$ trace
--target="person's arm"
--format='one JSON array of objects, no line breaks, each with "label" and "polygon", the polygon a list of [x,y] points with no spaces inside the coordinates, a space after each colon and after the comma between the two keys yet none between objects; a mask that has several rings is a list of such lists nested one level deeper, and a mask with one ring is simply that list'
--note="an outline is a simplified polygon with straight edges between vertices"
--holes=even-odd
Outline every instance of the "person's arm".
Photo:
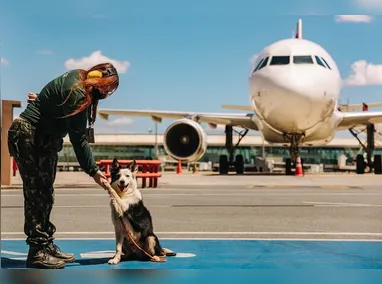
[{"label": "person's arm", "polygon": [[[95,160],[93,156],[92,151],[86,137],[87,121],[87,114],[86,110],[81,112],[67,118],[69,125],[69,137],[70,141],[73,146],[75,154],[80,165],[83,170],[89,175],[93,177],[99,170],[99,168],[96,164]],[[81,99],[80,101],[75,104],[80,106],[84,99]]]}]

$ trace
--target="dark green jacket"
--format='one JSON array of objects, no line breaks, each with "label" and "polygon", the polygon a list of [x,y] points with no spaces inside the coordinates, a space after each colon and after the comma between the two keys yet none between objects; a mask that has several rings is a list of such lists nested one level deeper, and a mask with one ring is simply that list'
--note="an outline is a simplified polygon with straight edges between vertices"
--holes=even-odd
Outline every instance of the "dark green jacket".
[{"label": "dark green jacket", "polygon": [[72,87],[79,79],[79,75],[78,70],[73,70],[62,75],[54,79],[43,88],[34,101],[30,103],[20,116],[30,121],[42,132],[47,135],[64,138],[68,133],[78,161],[83,170],[92,177],[99,169],[95,161],[89,144],[86,137],[86,131],[88,119],[88,108],[76,115],[65,118],[58,118],[68,114],[79,108],[84,101],[85,97],[82,87],[79,87],[72,91],[71,95],[66,102],[62,104],[70,93]]}]

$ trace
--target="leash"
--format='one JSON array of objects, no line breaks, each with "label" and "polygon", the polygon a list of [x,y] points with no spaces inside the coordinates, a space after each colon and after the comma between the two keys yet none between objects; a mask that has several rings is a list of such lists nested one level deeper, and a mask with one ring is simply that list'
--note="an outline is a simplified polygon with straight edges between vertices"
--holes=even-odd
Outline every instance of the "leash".
[{"label": "leash", "polygon": [[126,227],[124,222],[123,221],[122,217],[119,217],[120,220],[122,224],[126,234],[127,234],[130,240],[135,246],[137,248],[142,251],[145,255],[149,257],[151,261],[156,262],[166,262],[166,258],[165,260],[166,255],[164,254],[160,256],[153,256],[151,255],[138,245],[135,241],[131,234]]},{"label": "leash", "polygon": [[[160,256],[152,255],[147,252],[136,243],[133,237],[129,231],[126,227],[122,217],[120,216],[119,218],[124,230],[128,237],[131,242],[133,243],[135,247],[141,251],[147,256],[148,256],[151,261],[156,262],[166,262],[166,254],[164,254]],[[123,205],[122,200],[118,194],[111,187],[109,183],[103,183],[104,187],[108,192],[109,194],[116,202],[121,208],[124,213],[125,209]]]}]

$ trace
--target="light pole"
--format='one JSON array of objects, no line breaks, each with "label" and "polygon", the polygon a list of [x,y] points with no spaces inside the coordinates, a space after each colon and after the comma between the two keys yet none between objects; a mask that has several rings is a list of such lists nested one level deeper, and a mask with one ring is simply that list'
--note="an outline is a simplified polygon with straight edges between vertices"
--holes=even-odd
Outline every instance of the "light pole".
[{"label": "light pole", "polygon": [[[148,132],[151,136],[152,131],[151,127],[150,129],[149,127]],[[149,153],[150,159],[152,155],[152,151],[150,146],[150,151]]]},{"label": "light pole", "polygon": [[158,133],[157,132],[157,122],[155,122],[155,146],[154,144],[155,157],[156,161],[158,158],[158,152],[157,137]]}]

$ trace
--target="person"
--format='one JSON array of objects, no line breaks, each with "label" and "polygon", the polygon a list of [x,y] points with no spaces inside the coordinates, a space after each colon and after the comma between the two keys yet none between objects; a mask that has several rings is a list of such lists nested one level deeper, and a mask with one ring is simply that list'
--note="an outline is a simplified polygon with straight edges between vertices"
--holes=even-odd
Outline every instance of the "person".
[{"label": "person", "polygon": [[53,242],[56,229],[55,225],[49,220],[54,201],[54,189],[53,185],[56,177],[58,154],[63,148],[63,138],[68,135],[78,161],[84,172],[93,178],[96,183],[102,187],[108,180],[96,164],[88,139],[95,121],[98,101],[107,98],[115,92],[119,85],[119,79],[118,72],[111,63],[101,63],[87,70],[79,69],[69,71],[55,78],[45,85],[38,94],[30,94],[27,107],[13,122],[8,131],[8,147],[10,155],[15,158],[23,183],[24,205],[24,231],[26,235],[26,242],[29,246],[29,250],[26,263],[26,268],[64,268],[67,263],[75,261],[74,254],[62,252],[58,246]]}]

